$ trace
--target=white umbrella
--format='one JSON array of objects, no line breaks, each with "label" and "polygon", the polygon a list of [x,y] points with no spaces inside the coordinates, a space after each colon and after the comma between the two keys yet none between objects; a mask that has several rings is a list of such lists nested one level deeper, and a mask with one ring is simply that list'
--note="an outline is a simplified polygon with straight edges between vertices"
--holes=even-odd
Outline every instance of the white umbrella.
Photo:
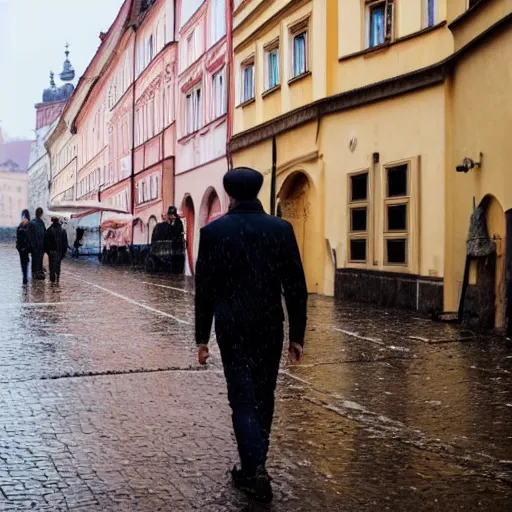
[{"label": "white umbrella", "polygon": [[68,212],[74,215],[83,215],[89,212],[93,213],[97,211],[118,213],[125,214],[129,214],[130,212],[120,208],[99,201],[89,200],[85,200],[83,201],[78,201],[58,203],[50,203],[49,209],[57,211]]}]

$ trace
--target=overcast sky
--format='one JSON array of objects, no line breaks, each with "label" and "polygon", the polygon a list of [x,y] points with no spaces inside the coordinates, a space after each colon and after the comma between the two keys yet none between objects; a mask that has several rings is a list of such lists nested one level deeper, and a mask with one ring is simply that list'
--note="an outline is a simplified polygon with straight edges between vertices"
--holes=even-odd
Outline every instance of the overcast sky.
[{"label": "overcast sky", "polygon": [[85,1],[69,0],[0,0],[0,126],[11,138],[22,137],[33,138],[35,126],[35,104],[41,101],[43,89],[49,86],[49,70],[55,71],[57,86],[62,85],[57,75],[61,72],[64,59],[65,43],[70,42],[70,59],[77,73],[75,85],[100,44],[99,33],[107,31],[122,5],[122,0],[89,0]]}]

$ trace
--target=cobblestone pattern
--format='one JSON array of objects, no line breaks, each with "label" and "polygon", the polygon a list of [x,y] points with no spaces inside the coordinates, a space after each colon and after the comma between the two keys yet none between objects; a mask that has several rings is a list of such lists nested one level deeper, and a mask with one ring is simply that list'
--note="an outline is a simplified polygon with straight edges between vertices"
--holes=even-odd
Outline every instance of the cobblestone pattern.
[{"label": "cobblestone pattern", "polygon": [[193,291],[190,281],[134,273],[124,269],[101,267],[92,261],[66,262],[60,288],[36,281],[24,292],[15,252],[0,246],[0,272],[3,292],[0,296],[0,510],[213,511],[253,510],[302,511],[509,510],[512,497],[511,387],[512,361],[509,348],[499,337],[485,337],[404,314],[337,303],[327,298],[311,297],[306,357],[302,366],[285,367],[280,378],[270,465],[277,497],[271,508],[254,508],[231,487],[227,471],[238,461],[218,350],[213,344],[213,358],[207,369],[197,368],[193,346]]}]

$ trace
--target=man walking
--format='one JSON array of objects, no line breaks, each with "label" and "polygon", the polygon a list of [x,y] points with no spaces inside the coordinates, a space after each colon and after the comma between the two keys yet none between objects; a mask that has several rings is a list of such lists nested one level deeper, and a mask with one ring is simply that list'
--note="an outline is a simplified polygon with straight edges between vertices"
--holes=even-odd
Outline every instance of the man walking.
[{"label": "man walking", "polygon": [[29,256],[31,249],[31,247],[28,226],[30,219],[29,211],[25,209],[22,213],[22,221],[17,229],[16,248],[19,252],[20,262],[22,270],[23,281],[23,285],[28,284],[28,274]]},{"label": "man walking", "polygon": [[42,221],[43,209],[39,207],[36,210],[36,218],[31,220],[28,226],[32,255],[32,279],[44,280],[45,276],[43,270],[44,246],[44,241],[46,228],[43,219]]},{"label": "man walking", "polygon": [[292,226],[283,220],[267,215],[257,197],[263,182],[263,176],[254,169],[240,168],[227,173],[224,178],[224,186],[232,202],[229,213],[201,229],[199,255],[196,267],[196,339],[199,362],[204,365],[208,357],[208,344],[213,318],[227,383],[228,395],[242,469],[233,468],[232,475],[235,486],[262,502],[269,502],[273,499],[270,478],[265,468],[274,408],[274,395],[283,343],[283,313],[281,296],[284,291],[290,326],[290,357],[294,362],[302,359],[307,310],[307,290],[299,251]]},{"label": "man walking", "polygon": [[58,218],[54,217],[51,219],[52,224],[46,232],[44,240],[44,249],[49,257],[50,279],[52,283],[59,283],[61,268],[61,260],[65,257],[68,247],[68,240],[66,231],[62,227]]}]

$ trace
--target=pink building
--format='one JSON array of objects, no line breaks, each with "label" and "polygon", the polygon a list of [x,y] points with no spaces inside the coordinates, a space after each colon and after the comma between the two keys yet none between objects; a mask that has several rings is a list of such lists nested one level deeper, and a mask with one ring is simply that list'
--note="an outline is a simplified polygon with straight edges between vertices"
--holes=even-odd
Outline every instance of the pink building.
[{"label": "pink building", "polygon": [[175,192],[176,204],[185,217],[189,267],[193,269],[198,247],[199,229],[227,210],[228,200],[223,190],[222,179],[228,167],[226,155],[226,148],[229,137],[228,109],[229,61],[231,34],[231,9],[225,0],[177,0],[177,23],[179,52],[178,59],[177,95]]},{"label": "pink building", "polygon": [[133,209],[135,217],[133,239],[133,244],[146,244],[150,242],[153,229],[157,222],[161,222],[161,216],[174,201],[174,164],[176,132],[175,121],[175,86],[177,50],[174,40],[174,1],[156,0],[153,7],[141,21],[135,34],[136,40],[136,72],[134,114],[134,134],[135,138],[134,151],[134,200]]}]

